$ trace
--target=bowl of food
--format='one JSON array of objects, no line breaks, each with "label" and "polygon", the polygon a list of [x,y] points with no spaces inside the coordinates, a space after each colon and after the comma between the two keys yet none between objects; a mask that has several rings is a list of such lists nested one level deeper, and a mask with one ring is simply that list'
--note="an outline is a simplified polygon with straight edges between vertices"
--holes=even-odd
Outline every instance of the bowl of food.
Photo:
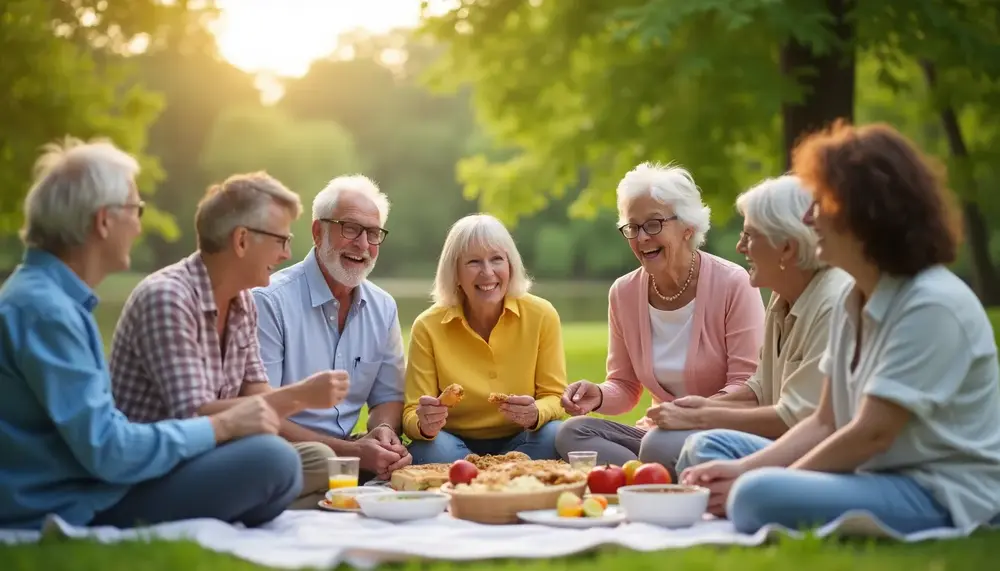
[{"label": "bowl of food", "polygon": [[562,494],[567,491],[581,498],[586,488],[586,479],[584,475],[566,466],[524,463],[507,469],[483,472],[467,483],[454,484],[450,482],[443,485],[441,491],[451,496],[450,509],[452,517],[487,524],[514,524],[519,522],[518,512],[555,509]]},{"label": "bowl of food", "polygon": [[413,492],[396,492],[384,494],[371,494],[357,497],[361,512],[366,517],[394,522],[399,522],[433,518],[444,512],[447,508],[450,500],[449,496],[439,492],[415,491]]},{"label": "bowl of food", "polygon": [[710,493],[708,489],[698,486],[671,484],[624,485],[618,489],[619,506],[623,509],[628,520],[632,522],[645,523],[671,528],[688,527],[701,520],[707,509]]},{"label": "bowl of food", "polygon": [[390,489],[374,486],[366,486],[362,487],[337,488],[327,492],[324,499],[320,501],[320,506],[326,509],[337,511],[343,511],[360,512],[360,507],[357,498],[361,496],[374,495],[382,495],[395,493]]}]

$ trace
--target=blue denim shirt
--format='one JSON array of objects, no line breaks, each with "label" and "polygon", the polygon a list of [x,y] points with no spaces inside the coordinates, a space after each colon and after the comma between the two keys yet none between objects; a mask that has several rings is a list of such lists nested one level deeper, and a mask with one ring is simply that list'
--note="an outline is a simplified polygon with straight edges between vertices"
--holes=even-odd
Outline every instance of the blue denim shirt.
[{"label": "blue denim shirt", "polygon": [[182,461],[214,448],[214,432],[208,417],[143,425],[130,423],[115,407],[101,337],[92,312],[98,301],[93,291],[59,259],[41,250],[28,249],[21,264],[0,289],[0,507],[0,528],[39,529],[48,513],[58,515],[72,525],[86,525],[96,514],[118,503],[133,484],[164,475]]},{"label": "blue denim shirt", "polygon": [[358,420],[361,409],[366,403],[370,409],[387,402],[403,402],[405,358],[396,302],[388,293],[366,280],[356,289],[343,331],[339,331],[338,320],[339,305],[325,280],[313,248],[303,261],[273,274],[269,287],[252,290],[258,311],[258,334],[261,356],[271,384],[274,388],[295,383],[320,370],[338,369],[347,371],[351,377],[348,397],[333,409],[309,409],[291,417],[293,421],[312,430],[338,438],[347,438]]}]

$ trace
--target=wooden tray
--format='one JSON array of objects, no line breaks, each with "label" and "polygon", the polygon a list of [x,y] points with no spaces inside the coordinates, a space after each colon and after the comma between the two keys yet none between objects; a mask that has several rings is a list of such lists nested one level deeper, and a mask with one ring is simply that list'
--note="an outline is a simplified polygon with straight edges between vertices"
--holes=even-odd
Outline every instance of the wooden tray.
[{"label": "wooden tray", "polygon": [[542,490],[522,492],[514,492],[492,491],[488,492],[470,491],[455,491],[450,482],[443,485],[439,491],[450,495],[450,512],[455,518],[486,524],[519,524],[518,512],[533,510],[555,509],[560,495],[567,491],[581,497],[586,489],[586,480],[577,483],[549,486]]}]

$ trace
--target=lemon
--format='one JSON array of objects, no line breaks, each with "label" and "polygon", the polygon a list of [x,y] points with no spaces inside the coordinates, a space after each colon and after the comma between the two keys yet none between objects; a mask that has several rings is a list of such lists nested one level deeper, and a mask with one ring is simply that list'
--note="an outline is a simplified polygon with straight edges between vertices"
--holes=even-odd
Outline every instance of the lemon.
[{"label": "lemon", "polygon": [[584,517],[599,517],[603,516],[605,509],[601,502],[595,498],[590,497],[583,501],[581,506]]},{"label": "lemon", "polygon": [[556,507],[558,517],[579,517],[582,515],[583,511],[580,498],[571,492],[564,492],[558,498]]}]

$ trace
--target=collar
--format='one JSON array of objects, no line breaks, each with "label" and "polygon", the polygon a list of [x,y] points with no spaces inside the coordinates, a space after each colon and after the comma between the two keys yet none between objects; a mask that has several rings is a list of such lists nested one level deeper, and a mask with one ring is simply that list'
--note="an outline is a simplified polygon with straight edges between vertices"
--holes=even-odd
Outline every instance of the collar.
[{"label": "collar", "polygon": [[[442,318],[442,323],[447,323],[455,319],[465,319],[465,314],[463,304],[449,307]],[[519,318],[520,316],[520,307],[517,300],[509,296],[505,296],[504,301],[504,313],[509,311]]]},{"label": "collar", "polygon": [[88,285],[58,257],[44,250],[32,247],[28,247],[25,252],[23,258],[23,264],[27,267],[35,267],[40,269],[44,272],[71,298],[89,311],[93,311],[99,300],[92,288]]},{"label": "collar", "polygon": [[813,293],[820,288],[821,283],[830,275],[830,267],[828,266],[818,270],[789,310],[785,303],[788,315],[798,318],[803,316],[803,315],[810,305],[809,301]]},{"label": "collar", "polygon": [[[192,278],[199,300],[199,309],[204,313],[218,313],[218,307],[215,300],[211,279],[200,250],[197,250],[185,259],[185,265]],[[231,307],[235,306],[239,312],[249,313],[245,297],[242,292],[229,303]]]},{"label": "collar", "polygon": [[[314,245],[310,250],[303,262],[303,267],[310,299],[311,307],[315,308],[334,300],[332,292],[319,264],[317,251]],[[363,281],[354,291],[352,298],[352,303],[362,309],[367,304],[368,290],[367,281]]]},{"label": "collar", "polygon": [[[895,297],[902,285],[902,280],[884,273],[879,279],[873,292],[862,308],[863,313],[876,322],[883,321],[890,308]],[[847,299],[848,308],[852,310],[848,312],[849,319],[856,311],[861,299],[861,293],[856,284],[848,294]]]}]

